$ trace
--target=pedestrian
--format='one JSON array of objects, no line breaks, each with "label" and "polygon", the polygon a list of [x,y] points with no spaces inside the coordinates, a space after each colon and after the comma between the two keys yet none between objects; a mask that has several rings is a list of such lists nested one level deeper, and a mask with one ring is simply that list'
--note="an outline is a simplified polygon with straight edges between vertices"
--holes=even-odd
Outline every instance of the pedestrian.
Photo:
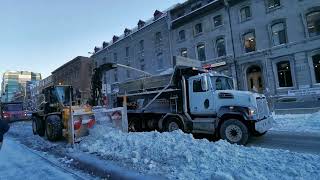
[{"label": "pedestrian", "polygon": [[6,132],[8,132],[9,128],[10,128],[8,124],[5,120],[0,119],[0,149],[1,149],[3,141],[3,137]]}]

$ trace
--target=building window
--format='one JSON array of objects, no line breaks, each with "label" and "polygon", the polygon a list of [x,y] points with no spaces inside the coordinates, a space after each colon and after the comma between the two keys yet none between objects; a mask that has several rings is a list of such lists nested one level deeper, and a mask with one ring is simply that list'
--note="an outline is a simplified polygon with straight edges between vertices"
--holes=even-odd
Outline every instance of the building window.
[{"label": "building window", "polygon": [[291,87],[293,86],[292,75],[291,76],[290,62],[288,61],[283,61],[276,64],[277,68],[278,75],[279,87]]},{"label": "building window", "polygon": [[160,45],[162,41],[162,33],[161,32],[157,32],[155,35],[155,43],[156,45]]},{"label": "building window", "polygon": [[125,53],[126,57],[129,57],[129,47],[126,47],[125,49]]},{"label": "building window", "polygon": [[188,57],[188,53],[186,48],[184,48],[180,50],[180,56],[184,57]]},{"label": "building window", "polygon": [[220,15],[216,16],[213,18],[214,23],[214,27],[217,27],[222,25],[222,16]]},{"label": "building window", "polygon": [[116,69],[114,69],[114,82],[118,82],[118,70]]},{"label": "building window", "polygon": [[251,18],[252,14],[251,15],[251,10],[249,6],[248,6],[241,8],[240,12],[241,20],[241,21],[245,21]]},{"label": "building window", "polygon": [[312,37],[320,35],[320,10],[318,11],[314,11],[310,13],[308,13],[306,17],[307,21],[307,26],[310,38],[311,37]]},{"label": "building window", "polygon": [[118,62],[118,58],[117,53],[113,53],[114,61],[116,64]]},{"label": "building window", "polygon": [[202,27],[202,23],[199,23],[195,25],[195,27],[194,32],[195,30],[195,35],[202,33],[203,31]]},{"label": "building window", "polygon": [[185,34],[185,30],[181,30],[180,32],[179,30],[179,40],[185,40],[186,38]]},{"label": "building window", "polygon": [[224,38],[220,38],[216,40],[216,44],[217,52],[218,57],[225,56],[226,56],[226,53],[225,42]]},{"label": "building window", "polygon": [[274,46],[287,43],[287,41],[286,28],[285,23],[276,23],[271,26],[272,34],[273,44]]},{"label": "building window", "polygon": [[206,61],[205,46],[204,44],[199,44],[197,47],[197,54],[198,60],[202,61]]},{"label": "building window", "polygon": [[145,69],[145,63],[144,59],[140,59],[140,69],[144,71]]},{"label": "building window", "polygon": [[245,52],[247,53],[251,52],[256,51],[256,44],[255,33],[253,32],[249,32],[243,35],[244,43]]},{"label": "building window", "polygon": [[163,69],[164,68],[163,59],[163,54],[162,53],[158,53],[157,56],[157,65],[159,70]]},{"label": "building window", "polygon": [[316,83],[320,83],[320,53],[318,54],[317,54],[313,56],[312,55],[312,59],[314,70]]},{"label": "building window", "polygon": [[[128,78],[132,77],[131,76],[130,71],[130,69],[127,69],[126,72],[127,79]],[[125,65],[129,67],[130,67],[130,64]]]},{"label": "building window", "polygon": [[278,7],[281,5],[280,2],[280,0],[267,0],[268,8],[271,9]]},{"label": "building window", "polygon": [[144,40],[140,40],[139,42],[139,46],[140,52],[144,51]]}]

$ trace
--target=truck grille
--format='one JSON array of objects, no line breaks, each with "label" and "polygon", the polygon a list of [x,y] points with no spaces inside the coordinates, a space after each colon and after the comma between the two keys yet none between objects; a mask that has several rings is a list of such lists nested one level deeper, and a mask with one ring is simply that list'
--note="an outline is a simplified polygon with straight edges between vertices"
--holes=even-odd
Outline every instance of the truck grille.
[{"label": "truck grille", "polygon": [[264,119],[264,118],[269,116],[270,112],[269,114],[269,109],[267,101],[265,97],[258,97],[257,99],[256,97],[257,104],[258,118],[260,119]]}]

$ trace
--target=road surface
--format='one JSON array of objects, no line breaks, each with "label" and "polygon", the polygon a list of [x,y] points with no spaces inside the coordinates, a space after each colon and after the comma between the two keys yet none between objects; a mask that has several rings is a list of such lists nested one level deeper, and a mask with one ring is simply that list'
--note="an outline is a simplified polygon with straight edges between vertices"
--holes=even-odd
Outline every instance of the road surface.
[{"label": "road surface", "polygon": [[22,180],[44,179],[49,180],[64,179],[68,180],[77,179],[83,179],[79,176],[78,176],[72,172],[65,169],[56,165],[42,156],[40,156],[24,146],[13,140],[9,138],[6,138],[4,143],[0,152],[0,180],[19,180],[24,179]]},{"label": "road surface", "polygon": [[293,152],[306,153],[320,155],[320,133],[309,133],[301,132],[297,133],[293,132],[277,131],[270,131],[265,135],[261,137],[255,137],[250,139],[248,145],[249,146],[261,147],[265,148],[276,149],[280,149],[289,150]]}]

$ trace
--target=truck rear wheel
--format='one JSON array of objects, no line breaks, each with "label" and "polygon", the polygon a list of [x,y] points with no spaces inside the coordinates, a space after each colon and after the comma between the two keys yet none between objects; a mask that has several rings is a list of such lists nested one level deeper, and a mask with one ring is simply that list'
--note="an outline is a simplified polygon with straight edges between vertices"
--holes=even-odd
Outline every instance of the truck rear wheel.
[{"label": "truck rear wheel", "polygon": [[220,130],[220,137],[223,139],[228,141],[228,142],[233,144],[244,145],[247,143],[249,136],[248,129],[246,125],[240,121],[235,119],[230,119],[222,123]]},{"label": "truck rear wheel", "polygon": [[183,130],[182,124],[181,123],[178,118],[174,117],[169,117],[166,123],[165,129],[168,133],[169,132],[175,131],[180,129]]},{"label": "truck rear wheel", "polygon": [[48,140],[52,141],[56,141],[60,139],[62,135],[62,125],[61,118],[59,116],[55,115],[51,115],[47,117],[46,122],[46,135],[48,139]]},{"label": "truck rear wheel", "polygon": [[129,132],[140,132],[142,131],[142,127],[141,120],[138,118],[130,118],[129,120],[129,124],[128,126]]}]

